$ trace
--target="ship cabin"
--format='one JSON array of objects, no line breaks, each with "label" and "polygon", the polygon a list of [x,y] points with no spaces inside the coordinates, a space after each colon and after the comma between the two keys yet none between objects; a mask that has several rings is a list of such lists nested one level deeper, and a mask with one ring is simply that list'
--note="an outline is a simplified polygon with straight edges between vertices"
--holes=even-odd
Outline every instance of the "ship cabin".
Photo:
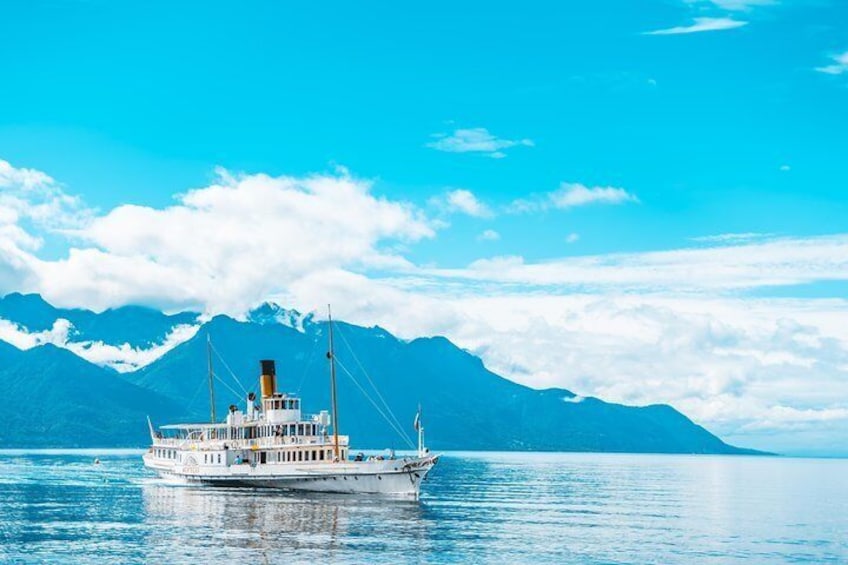
[{"label": "ship cabin", "polygon": [[316,415],[304,416],[301,411],[301,401],[296,395],[277,393],[274,360],[263,360],[260,381],[261,398],[258,403],[254,393],[248,393],[245,412],[234,405],[230,406],[225,421],[220,423],[163,425],[154,434],[151,454],[154,459],[166,464],[221,467],[315,463],[329,463],[348,460],[348,436],[330,434],[331,422],[330,414],[325,410]]}]

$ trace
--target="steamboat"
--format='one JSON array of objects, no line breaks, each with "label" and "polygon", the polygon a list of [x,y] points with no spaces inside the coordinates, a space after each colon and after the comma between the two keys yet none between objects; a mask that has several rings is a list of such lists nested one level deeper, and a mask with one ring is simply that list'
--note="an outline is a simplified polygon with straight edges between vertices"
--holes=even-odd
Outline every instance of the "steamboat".
[{"label": "steamboat", "polygon": [[220,421],[216,418],[211,351],[209,357],[210,423],[162,425],[157,430],[148,419],[152,444],[143,457],[144,465],[167,480],[180,483],[215,486],[276,488],[299,491],[384,494],[418,497],[422,481],[439,459],[424,446],[424,430],[419,409],[413,424],[418,436],[417,454],[399,458],[390,450],[386,456],[350,455],[350,437],[340,434],[338,430],[335,356],[333,348],[333,322],[330,314],[328,326],[329,346],[328,351],[332,412],[325,410],[314,416],[305,416],[301,411],[301,400],[297,395],[278,393],[275,360],[260,360],[259,399],[253,392],[247,393],[245,411],[232,404],[225,418]]}]

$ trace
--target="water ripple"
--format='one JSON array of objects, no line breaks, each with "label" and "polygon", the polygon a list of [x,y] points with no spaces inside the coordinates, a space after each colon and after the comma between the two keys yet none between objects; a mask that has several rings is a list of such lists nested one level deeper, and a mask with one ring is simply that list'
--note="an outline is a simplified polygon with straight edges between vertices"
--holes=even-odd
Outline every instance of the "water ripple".
[{"label": "water ripple", "polygon": [[68,452],[0,452],[0,562],[145,563],[290,562],[377,563],[514,563],[537,562],[574,563],[836,563],[848,561],[848,462],[741,457],[692,457],[572,454],[468,453],[446,455],[426,483],[421,502],[339,495],[310,495],[263,490],[217,489],[175,486],[156,479],[141,467],[138,453]]}]

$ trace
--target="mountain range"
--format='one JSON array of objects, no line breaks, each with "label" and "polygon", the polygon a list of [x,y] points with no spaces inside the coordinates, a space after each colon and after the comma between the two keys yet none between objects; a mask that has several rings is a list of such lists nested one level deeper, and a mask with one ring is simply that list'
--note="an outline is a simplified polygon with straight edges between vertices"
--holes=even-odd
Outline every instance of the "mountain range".
[{"label": "mountain range", "polygon": [[[244,407],[247,391],[258,391],[259,359],[276,359],[279,390],[301,395],[306,413],[329,408],[327,322],[266,302],[240,320],[221,315],[206,320],[190,312],[169,315],[150,308],[128,306],[97,313],[86,310],[54,308],[39,296],[14,293],[0,299],[0,383],[10,404],[0,434],[0,447],[72,447],[143,446],[148,442],[146,416],[158,424],[209,420],[208,359],[211,344],[217,414],[223,415],[231,403]],[[340,432],[351,435],[354,448],[409,447],[413,416],[421,405],[429,445],[432,449],[585,451],[734,454],[754,451],[730,446],[668,405],[624,406],[557,388],[539,390],[520,385],[489,371],[480,359],[441,336],[402,340],[380,327],[363,327],[335,321]],[[134,354],[159,347],[161,355],[137,368],[98,355],[103,348]],[[176,328],[194,327],[181,342],[162,347]],[[58,337],[49,331],[60,321],[69,330]],[[28,347],[21,350],[2,339]]]}]

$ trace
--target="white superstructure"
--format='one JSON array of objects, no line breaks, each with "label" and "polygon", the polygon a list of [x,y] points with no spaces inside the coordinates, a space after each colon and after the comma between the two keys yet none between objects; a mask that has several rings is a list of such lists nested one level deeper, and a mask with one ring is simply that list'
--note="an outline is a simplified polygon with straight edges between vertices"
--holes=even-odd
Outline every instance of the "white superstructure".
[{"label": "white superstructure", "polygon": [[[275,363],[271,360],[262,360],[260,381],[261,399],[249,392],[245,412],[232,405],[224,421],[217,422],[212,409],[212,423],[168,425],[155,429],[150,425],[152,445],[143,457],[144,464],[164,478],[186,483],[227,486],[271,487],[296,490],[353,493],[376,493],[418,496],[421,482],[437,460],[423,445],[423,429],[417,415],[414,424],[420,435],[417,456],[397,458],[393,455],[365,457],[359,454],[352,458],[349,453],[349,437],[339,434],[327,410],[309,417],[302,415],[300,397],[277,392]],[[332,347],[332,322],[330,322],[330,359],[333,405],[335,414],[335,374]],[[210,371],[210,394],[214,407],[214,395]]]}]

